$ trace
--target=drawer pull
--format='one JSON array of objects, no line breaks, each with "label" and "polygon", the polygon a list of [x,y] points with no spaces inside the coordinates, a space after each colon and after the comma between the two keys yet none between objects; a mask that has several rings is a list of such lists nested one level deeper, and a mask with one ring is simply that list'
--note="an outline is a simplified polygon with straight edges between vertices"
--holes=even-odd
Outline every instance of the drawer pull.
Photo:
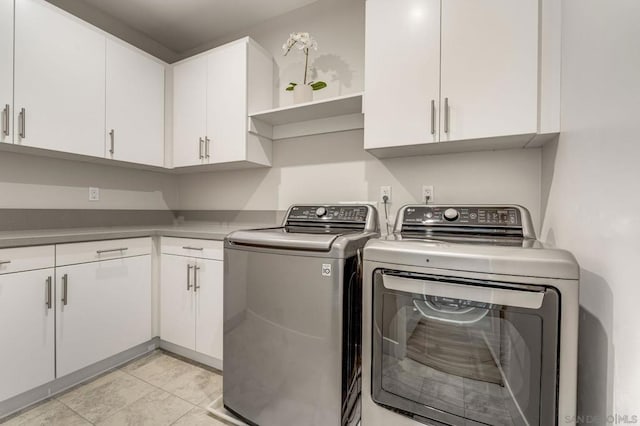
[{"label": "drawer pull", "polygon": [[115,252],[120,252],[128,250],[128,248],[115,248],[113,249],[97,250],[96,252],[97,254],[101,254]]},{"label": "drawer pull", "polygon": [[62,296],[61,300],[64,306],[66,306],[68,302],[68,274],[64,274],[62,277]]},{"label": "drawer pull", "polygon": [[186,250],[190,250],[203,251],[203,248],[201,247],[196,247],[186,246],[181,247]]},{"label": "drawer pull", "polygon": [[0,261],[0,265],[10,264],[12,262],[8,260],[6,261]]},{"label": "drawer pull", "polygon": [[53,277],[49,276],[46,281],[46,300],[45,300],[47,308],[49,311],[52,307],[52,278]]}]

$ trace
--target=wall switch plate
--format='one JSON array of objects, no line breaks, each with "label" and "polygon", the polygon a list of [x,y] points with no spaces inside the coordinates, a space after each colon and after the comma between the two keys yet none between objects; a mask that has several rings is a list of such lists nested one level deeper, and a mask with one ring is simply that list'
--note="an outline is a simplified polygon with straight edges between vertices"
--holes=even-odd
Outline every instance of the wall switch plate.
[{"label": "wall switch plate", "polygon": [[99,201],[99,188],[91,187],[89,187],[89,201]]},{"label": "wall switch plate", "polygon": [[381,186],[380,189],[380,202],[384,204],[384,198],[386,195],[387,199],[387,202],[391,202],[392,199],[391,194],[391,186]]},{"label": "wall switch plate", "polygon": [[427,203],[435,203],[434,188],[432,185],[423,185],[422,188],[422,197],[421,201]]}]

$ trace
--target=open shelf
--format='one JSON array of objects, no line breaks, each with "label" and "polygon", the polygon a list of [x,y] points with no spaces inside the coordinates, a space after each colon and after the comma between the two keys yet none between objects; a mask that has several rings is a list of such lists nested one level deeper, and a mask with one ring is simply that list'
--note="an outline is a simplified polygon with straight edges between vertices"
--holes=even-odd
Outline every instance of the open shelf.
[{"label": "open shelf", "polygon": [[275,126],[338,116],[362,113],[362,93],[358,93],[334,98],[293,105],[259,112],[250,114],[250,117]]}]

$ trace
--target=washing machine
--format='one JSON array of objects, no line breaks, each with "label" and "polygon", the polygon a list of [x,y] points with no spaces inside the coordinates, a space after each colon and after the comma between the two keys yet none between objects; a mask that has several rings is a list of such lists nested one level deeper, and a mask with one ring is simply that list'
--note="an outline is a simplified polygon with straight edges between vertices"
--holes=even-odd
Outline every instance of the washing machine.
[{"label": "washing machine", "polygon": [[287,211],[281,227],[232,232],[224,241],[224,407],[248,424],[264,426],[298,425],[321,426],[356,425],[360,419],[362,284],[361,275],[362,249],[369,239],[379,236],[378,216],[375,208],[368,205],[294,205]]},{"label": "washing machine", "polygon": [[529,211],[518,205],[407,205],[399,210],[392,235],[368,242],[364,250],[363,319],[363,373],[362,426],[469,425],[563,425],[576,414],[579,266],[570,252],[545,246],[536,239]]}]

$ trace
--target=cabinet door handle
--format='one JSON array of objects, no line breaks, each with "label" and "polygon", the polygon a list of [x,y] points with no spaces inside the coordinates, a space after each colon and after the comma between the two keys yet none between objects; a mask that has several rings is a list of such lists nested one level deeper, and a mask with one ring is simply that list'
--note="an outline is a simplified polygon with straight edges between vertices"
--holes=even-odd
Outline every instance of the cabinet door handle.
[{"label": "cabinet door handle", "polygon": [[444,105],[444,132],[447,133],[449,132],[449,102],[448,98],[445,98]]},{"label": "cabinet door handle", "polygon": [[198,283],[198,272],[200,269],[200,267],[196,266],[194,266],[194,292],[197,292],[200,287]]},{"label": "cabinet door handle", "polygon": [[436,117],[435,106],[435,100],[431,100],[431,117],[430,115],[431,123],[431,135],[434,135],[435,133],[435,121]]},{"label": "cabinet door handle", "polygon": [[203,146],[204,142],[203,138],[199,138],[199,158],[202,159],[204,158],[203,153]]},{"label": "cabinet door handle", "polygon": [[18,119],[19,127],[19,135],[22,139],[26,138],[26,112],[25,108],[21,108],[19,115],[19,121]]},{"label": "cabinet door handle", "polygon": [[62,296],[61,301],[65,307],[68,303],[68,274],[64,274],[62,277]]},{"label": "cabinet door handle", "polygon": [[53,277],[49,276],[46,281],[46,297],[45,297],[47,309],[51,310],[52,306],[52,278]]},{"label": "cabinet door handle", "polygon": [[115,151],[115,130],[113,129],[111,129],[109,133],[110,139],[110,147],[109,151],[111,155],[113,155]]},{"label": "cabinet door handle", "polygon": [[209,159],[210,157],[210,139],[207,137],[205,137],[205,158]]},{"label": "cabinet door handle", "polygon": [[190,290],[192,286],[190,282],[191,269],[194,268],[192,265],[187,265],[187,291],[191,291]]},{"label": "cabinet door handle", "polygon": [[0,261],[0,265],[10,264],[12,262],[9,260],[5,260],[7,261]]},{"label": "cabinet door handle", "polygon": [[3,118],[2,131],[5,136],[9,136],[9,132],[10,114],[10,105],[6,104],[4,109],[3,110]]}]

